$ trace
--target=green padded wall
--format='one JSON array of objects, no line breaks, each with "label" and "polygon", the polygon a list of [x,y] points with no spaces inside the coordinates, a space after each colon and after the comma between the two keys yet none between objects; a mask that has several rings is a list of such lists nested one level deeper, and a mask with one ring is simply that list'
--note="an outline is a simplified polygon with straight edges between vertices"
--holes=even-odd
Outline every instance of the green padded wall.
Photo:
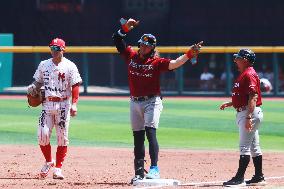
[{"label": "green padded wall", "polygon": [[[11,87],[12,85],[12,78],[13,60],[13,53],[0,53],[0,93],[6,87]],[[13,34],[0,34],[0,46],[13,46]]]}]

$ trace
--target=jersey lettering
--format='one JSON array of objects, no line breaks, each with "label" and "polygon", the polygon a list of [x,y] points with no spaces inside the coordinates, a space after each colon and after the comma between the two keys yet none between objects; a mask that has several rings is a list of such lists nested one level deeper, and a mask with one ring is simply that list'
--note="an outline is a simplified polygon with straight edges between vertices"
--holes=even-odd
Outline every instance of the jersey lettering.
[{"label": "jersey lettering", "polygon": [[59,97],[63,98],[64,97],[70,97],[71,95],[71,86],[77,83],[81,83],[82,81],[81,77],[75,64],[64,57],[61,62],[57,65],[54,64],[51,59],[46,60],[41,62],[35,74],[34,75],[35,80],[41,83],[43,83],[45,91],[45,96]]},{"label": "jersey lettering", "polygon": [[235,83],[234,87],[238,88],[239,86],[240,88],[240,83]]},{"label": "jersey lettering", "polygon": [[129,70],[130,74],[140,77],[145,77],[148,78],[146,77],[150,78],[153,77],[153,74],[147,74],[136,72],[130,70],[130,72]]},{"label": "jersey lettering", "polygon": [[65,80],[65,73],[60,73],[59,71],[58,78],[59,82],[61,78],[62,82],[66,81]]},{"label": "jersey lettering", "polygon": [[133,61],[133,59],[131,59],[131,61],[129,65],[130,66],[136,69],[141,69],[146,71],[149,70],[154,70],[153,66],[151,65],[144,65],[138,64]]},{"label": "jersey lettering", "polygon": [[128,67],[128,74],[130,93],[131,96],[137,96],[156,95],[160,94],[160,74],[163,72],[169,71],[168,70],[170,59],[166,59],[158,57],[148,57],[144,59],[140,58],[139,54],[135,51],[129,46],[123,53],[123,55],[126,59],[126,63]]}]

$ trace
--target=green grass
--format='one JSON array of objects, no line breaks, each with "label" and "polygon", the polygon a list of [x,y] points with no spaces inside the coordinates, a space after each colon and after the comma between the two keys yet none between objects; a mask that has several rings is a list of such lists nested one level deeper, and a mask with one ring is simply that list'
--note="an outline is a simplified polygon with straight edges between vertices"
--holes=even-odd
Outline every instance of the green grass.
[{"label": "green grass", "polygon": [[[164,109],[160,121],[160,127],[158,131],[158,135],[159,143],[161,148],[178,148],[201,149],[221,149],[238,150],[238,130],[235,121],[235,113],[233,109],[228,109],[224,111],[219,110],[218,108],[221,101],[178,99],[164,99]],[[114,100],[81,100],[78,106],[79,112],[78,116],[72,119],[69,133],[70,145],[85,146],[133,147],[133,140],[129,120],[129,103],[127,99],[123,100]],[[0,99],[0,144],[37,144],[37,128],[38,118],[41,108],[28,108],[25,100],[6,100]],[[261,138],[261,143],[263,150],[284,151],[284,102],[264,101],[263,109],[264,111],[264,121],[260,129]],[[52,144],[56,143],[53,135]]]}]

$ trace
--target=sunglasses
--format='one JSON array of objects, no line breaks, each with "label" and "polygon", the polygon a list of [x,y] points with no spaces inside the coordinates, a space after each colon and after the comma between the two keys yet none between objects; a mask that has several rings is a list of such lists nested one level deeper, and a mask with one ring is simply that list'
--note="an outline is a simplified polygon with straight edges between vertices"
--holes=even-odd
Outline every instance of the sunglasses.
[{"label": "sunglasses", "polygon": [[62,50],[61,47],[57,46],[50,46],[50,49],[53,51],[61,51]]}]

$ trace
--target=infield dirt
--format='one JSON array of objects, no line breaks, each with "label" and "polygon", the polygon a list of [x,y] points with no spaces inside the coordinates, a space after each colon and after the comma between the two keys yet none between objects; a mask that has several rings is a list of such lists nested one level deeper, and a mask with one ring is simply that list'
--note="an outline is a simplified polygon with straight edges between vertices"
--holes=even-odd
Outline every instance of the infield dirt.
[{"label": "infield dirt", "polygon": [[[129,183],[133,175],[133,150],[128,148],[108,148],[86,147],[76,147],[70,146],[63,167],[64,180],[54,180],[52,177],[52,170],[45,180],[38,180],[38,174],[44,162],[43,157],[38,146],[1,145],[0,150],[1,154],[0,159],[1,166],[0,177],[0,188],[19,188],[23,189],[32,188],[124,188],[134,188]],[[161,172],[161,177],[180,180],[184,184],[189,184],[186,186],[178,186],[175,188],[222,188],[221,183],[203,184],[196,186],[189,186],[191,183],[224,181],[229,179],[234,175],[238,165],[238,159],[239,155],[237,151],[206,151],[190,150],[168,149],[160,149],[159,164]],[[263,158],[264,160],[263,165],[264,173],[267,178],[272,177],[283,177],[278,179],[269,179],[266,188],[284,187],[284,166],[283,162],[284,158],[284,153],[264,152]],[[251,160],[245,178],[250,179],[254,173],[254,168]],[[146,167],[148,170],[150,164],[148,153]],[[53,156],[55,156],[55,146],[53,146]],[[252,188],[261,188],[259,187],[249,187]],[[165,187],[169,189],[174,187]]]}]

